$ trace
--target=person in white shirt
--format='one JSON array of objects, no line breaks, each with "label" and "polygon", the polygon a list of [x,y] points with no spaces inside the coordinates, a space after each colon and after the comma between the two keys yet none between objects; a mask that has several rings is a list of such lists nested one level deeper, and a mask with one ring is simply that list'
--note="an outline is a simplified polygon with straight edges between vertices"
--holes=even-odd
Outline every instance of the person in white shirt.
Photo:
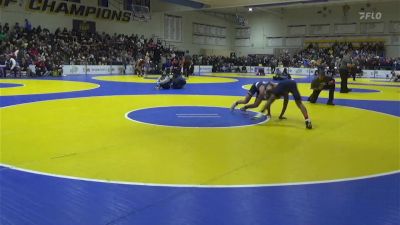
[{"label": "person in white shirt", "polygon": [[18,70],[18,66],[16,60],[9,55],[7,55],[6,60],[7,58],[6,63],[6,73],[7,75],[7,70],[11,71],[10,72],[10,75],[13,71],[16,78]]},{"label": "person in white shirt", "polygon": [[392,77],[391,75],[391,78],[388,80],[394,82],[399,82],[400,80],[400,71],[396,71],[394,69],[391,73]]}]

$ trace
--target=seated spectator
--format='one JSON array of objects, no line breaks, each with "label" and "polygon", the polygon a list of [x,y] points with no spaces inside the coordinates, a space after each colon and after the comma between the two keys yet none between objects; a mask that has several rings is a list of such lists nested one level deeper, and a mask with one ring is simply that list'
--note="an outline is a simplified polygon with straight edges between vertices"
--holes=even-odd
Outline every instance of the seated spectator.
[{"label": "seated spectator", "polygon": [[276,68],[275,71],[275,75],[273,76],[273,80],[285,80],[290,79],[292,78],[290,74],[288,73],[287,68],[284,68],[282,73],[281,71],[281,68]]},{"label": "seated spectator", "polygon": [[52,75],[53,70],[54,70],[53,64],[50,60],[46,59],[48,60],[45,59],[44,64],[45,64],[46,72],[42,75],[44,76],[48,76]]},{"label": "seated spectator", "polygon": [[337,69],[333,63],[331,63],[328,68],[327,73],[328,76],[335,77],[337,73]]},{"label": "seated spectator", "polygon": [[398,71],[392,70],[391,75],[392,75],[390,79],[389,80],[389,81],[396,82],[400,82],[400,71]]},{"label": "seated spectator", "polygon": [[22,58],[21,61],[20,65],[21,73],[24,72],[28,78],[29,77],[32,76],[32,72],[30,68],[29,67],[30,63],[29,62],[26,58]]},{"label": "seated spectator", "polygon": [[43,76],[46,72],[46,66],[44,60],[42,58],[38,58],[40,59],[35,63],[35,66],[36,76],[39,77]]},{"label": "seated spectator", "polygon": [[53,66],[52,76],[61,76],[63,72],[62,66],[58,64],[54,63]]}]

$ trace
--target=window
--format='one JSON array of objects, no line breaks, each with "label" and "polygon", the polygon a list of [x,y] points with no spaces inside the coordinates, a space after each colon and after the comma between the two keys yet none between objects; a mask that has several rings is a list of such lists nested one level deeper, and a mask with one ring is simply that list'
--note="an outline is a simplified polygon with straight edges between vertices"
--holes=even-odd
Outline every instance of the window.
[{"label": "window", "polygon": [[170,15],[165,15],[164,18],[164,39],[168,41],[177,42],[181,42],[182,40],[182,17],[178,16]]},{"label": "window", "polygon": [[76,3],[81,3],[81,0],[64,0],[64,1]]},{"label": "window", "polygon": [[193,23],[193,43],[195,44],[216,45],[225,45],[227,44],[226,33],[226,27],[212,25],[196,23]]},{"label": "window", "polygon": [[129,11],[131,11],[132,10],[133,0],[124,0],[123,9]]},{"label": "window", "polygon": [[109,5],[109,1],[107,0],[98,0],[98,6],[101,7],[108,7]]},{"label": "window", "polygon": [[125,10],[129,10],[129,11],[134,9],[134,7],[139,8],[141,7],[149,9],[147,11],[150,9],[150,0],[124,0],[123,3],[123,9]]}]

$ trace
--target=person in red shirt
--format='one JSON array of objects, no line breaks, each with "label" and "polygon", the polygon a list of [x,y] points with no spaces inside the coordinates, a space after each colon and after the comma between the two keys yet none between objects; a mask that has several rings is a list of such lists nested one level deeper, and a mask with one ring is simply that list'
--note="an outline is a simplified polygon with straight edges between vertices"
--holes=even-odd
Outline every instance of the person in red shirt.
[{"label": "person in red shirt", "polygon": [[46,71],[46,69],[45,62],[41,59],[40,59],[36,62],[35,63],[36,76],[43,76],[43,75]]}]

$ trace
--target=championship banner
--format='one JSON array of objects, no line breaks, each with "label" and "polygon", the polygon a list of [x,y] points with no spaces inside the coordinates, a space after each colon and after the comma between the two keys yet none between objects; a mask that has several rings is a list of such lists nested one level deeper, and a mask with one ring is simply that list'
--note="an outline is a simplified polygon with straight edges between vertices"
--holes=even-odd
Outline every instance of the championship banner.
[{"label": "championship banner", "polygon": [[29,0],[25,1],[19,0],[0,0],[0,7],[9,7],[11,4],[18,5],[22,8],[23,6],[28,12],[47,13],[56,14],[75,17],[95,19],[100,19],[112,21],[124,22],[128,22],[135,19],[134,11],[126,9],[124,10],[114,9],[110,9],[106,7],[99,7],[97,3],[95,5],[91,5],[81,4],[81,2],[77,0],[72,1],[40,0]]}]

